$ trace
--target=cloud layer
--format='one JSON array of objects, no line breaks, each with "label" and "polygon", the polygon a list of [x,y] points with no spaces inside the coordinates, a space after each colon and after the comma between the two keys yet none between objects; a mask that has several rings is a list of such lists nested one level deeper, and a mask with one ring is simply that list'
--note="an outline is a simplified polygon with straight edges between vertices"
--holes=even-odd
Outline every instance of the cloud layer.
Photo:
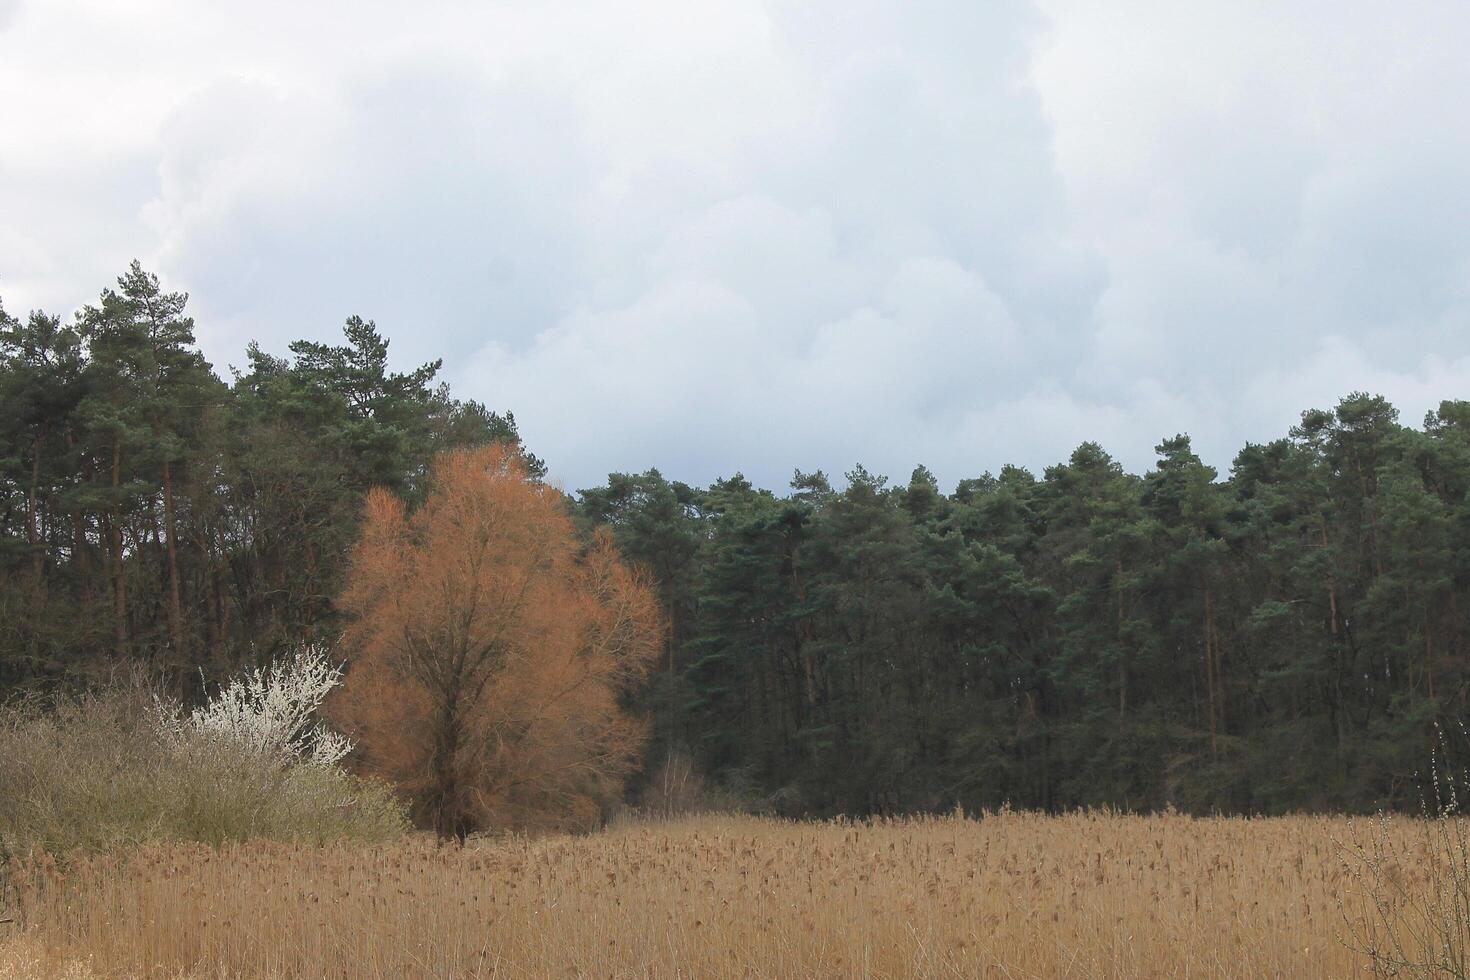
[{"label": "cloud layer", "polygon": [[1040,468],[1090,437],[1141,470],[1159,438],[1183,430],[1222,469],[1242,442],[1279,436],[1300,411],[1362,387],[1389,395],[1412,420],[1442,399],[1470,395],[1470,130],[1463,123],[1470,73],[1457,41],[1470,35],[1470,9],[1460,3],[1087,3],[641,2],[632,4],[256,3],[249,10],[171,0],[1,0],[0,291],[9,307],[64,310],[90,296],[136,255],[194,297],[202,344],[217,364],[238,363],[249,338],[276,350],[298,336],[331,337],[349,312],[376,318],[404,363],[440,356],[457,391],[515,411],[528,440],[570,487],[648,465],[697,483],[738,470],[776,487],[797,467],[841,472],[857,461],[900,478],[924,461],[947,483],[1013,461]]}]

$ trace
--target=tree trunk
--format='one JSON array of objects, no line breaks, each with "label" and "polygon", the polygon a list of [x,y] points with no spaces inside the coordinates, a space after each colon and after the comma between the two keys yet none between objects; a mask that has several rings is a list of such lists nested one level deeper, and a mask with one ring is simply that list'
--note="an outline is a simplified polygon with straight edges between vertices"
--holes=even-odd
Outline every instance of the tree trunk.
[{"label": "tree trunk", "polygon": [[33,571],[36,585],[39,588],[44,569],[44,555],[39,546],[38,519],[38,489],[41,465],[43,440],[48,427],[43,424],[38,432],[34,442],[30,487],[28,497],[27,526],[28,543],[33,553]]},{"label": "tree trunk", "polygon": [[177,536],[173,492],[172,468],[170,462],[166,460],[163,465],[163,487],[166,546],[170,591],[169,616],[171,641],[176,656],[184,654],[184,646],[176,540]]},{"label": "tree trunk", "polygon": [[[120,660],[126,658],[129,651],[129,639],[127,621],[127,600],[123,551],[123,536],[120,524],[120,509],[115,496],[107,522],[108,537],[110,541],[113,577],[115,653]],[[111,484],[115,492],[120,489],[121,454],[120,438],[114,435],[112,451]]]},{"label": "tree trunk", "polygon": [[1215,607],[1212,605],[1209,627],[1215,664],[1215,672],[1217,692],[1217,726],[1222,733],[1226,731],[1228,727],[1227,707],[1228,707],[1226,692],[1224,687],[1223,664],[1223,654],[1219,633],[1218,618]]},{"label": "tree trunk", "polygon": [[210,655],[217,659],[220,647],[220,638],[218,633],[216,584],[213,570],[210,566],[208,551],[201,547],[200,553],[203,576],[201,591],[206,648]]},{"label": "tree trunk", "polygon": [[91,566],[85,522],[80,510],[73,510],[72,515],[74,556],[81,597],[84,603],[90,604],[94,598]]},{"label": "tree trunk", "polygon": [[1124,566],[1120,558],[1116,564],[1116,592],[1117,614],[1116,633],[1119,651],[1117,667],[1117,681],[1119,690],[1118,717],[1119,732],[1123,731],[1126,719],[1128,687],[1128,677],[1123,638],[1125,614],[1125,599],[1123,585]]},{"label": "tree trunk", "polygon": [[462,842],[469,828],[468,819],[461,806],[458,768],[461,724],[458,714],[457,698],[451,697],[442,707],[440,726],[436,739],[436,749],[432,763],[434,790],[432,821],[436,832],[440,838],[458,837]]},{"label": "tree trunk", "polygon": [[[1335,638],[1338,633],[1338,610],[1336,580],[1335,574],[1331,571],[1330,567],[1327,575],[1330,618],[1329,626],[1331,635]],[[1320,541],[1324,552],[1330,547],[1325,517],[1319,527],[1320,533]]]},{"label": "tree trunk", "polygon": [[1428,696],[1431,701],[1435,699],[1434,674],[1433,664],[1434,658],[1433,633],[1430,618],[1430,614],[1426,604],[1424,612],[1425,648],[1425,666],[1428,688]]},{"label": "tree trunk", "polygon": [[[80,595],[84,604],[90,605],[94,597],[90,553],[90,544],[87,538],[86,521],[80,508],[71,510],[75,569],[79,585]],[[93,476],[93,469],[90,454],[84,458],[82,477],[83,483],[90,483]],[[76,442],[75,434],[69,427],[66,433],[68,447],[74,447]]]},{"label": "tree trunk", "polygon": [[229,570],[225,557],[228,553],[222,533],[217,531],[211,533],[211,548],[217,542],[220,560],[211,560],[213,585],[217,603],[218,624],[217,629],[221,653],[225,650],[228,643],[229,631],[229,615],[231,607],[230,591],[227,587],[225,578]]},{"label": "tree trunk", "polygon": [[1213,608],[1211,590],[1206,586],[1204,592],[1204,645],[1207,674],[1207,685],[1209,709],[1209,721],[1212,759],[1218,762],[1218,703],[1217,699],[1218,675],[1213,637]]}]

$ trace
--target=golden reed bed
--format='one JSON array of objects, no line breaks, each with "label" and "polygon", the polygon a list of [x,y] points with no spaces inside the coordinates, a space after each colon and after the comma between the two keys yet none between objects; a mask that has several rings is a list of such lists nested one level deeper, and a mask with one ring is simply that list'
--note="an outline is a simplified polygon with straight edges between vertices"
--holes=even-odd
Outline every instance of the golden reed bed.
[{"label": "golden reed bed", "polygon": [[[1211,819],[1159,816],[1003,814],[866,823],[791,823],[740,817],[702,817],[664,824],[634,824],[582,837],[516,838],[442,847],[420,837],[395,846],[147,848],[130,855],[12,873],[11,932],[0,966],[12,976],[487,977],[1350,977],[1367,973],[1365,959],[1344,945],[1345,917],[1369,911],[1340,846],[1375,830],[1341,818]],[[1412,820],[1387,824],[1410,852],[1422,838]]]}]

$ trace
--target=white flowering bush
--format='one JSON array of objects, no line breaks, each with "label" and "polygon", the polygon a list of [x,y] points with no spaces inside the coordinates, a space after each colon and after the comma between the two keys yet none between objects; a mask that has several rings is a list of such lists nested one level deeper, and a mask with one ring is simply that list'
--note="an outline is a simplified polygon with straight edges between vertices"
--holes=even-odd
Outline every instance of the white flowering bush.
[{"label": "white flowering bush", "polygon": [[227,684],[210,700],[186,714],[175,702],[161,702],[158,711],[161,730],[173,737],[203,736],[224,741],[254,754],[287,765],[304,763],[328,768],[341,761],[354,747],[349,739],[314,720],[314,714],[330,691],[341,681],[342,667],[331,663],[324,649],[309,647],[286,659],[278,660],[265,669],[257,667]]}]

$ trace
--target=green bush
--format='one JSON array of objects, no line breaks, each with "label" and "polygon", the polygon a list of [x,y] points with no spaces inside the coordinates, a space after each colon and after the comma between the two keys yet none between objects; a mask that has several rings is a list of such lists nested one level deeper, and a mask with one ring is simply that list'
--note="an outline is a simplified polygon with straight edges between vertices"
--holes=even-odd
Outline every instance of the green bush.
[{"label": "green bush", "polygon": [[404,809],[387,785],[353,776],[335,766],[288,761],[266,753],[245,751],[230,741],[199,732],[163,732],[159,722],[158,702],[142,684],[117,686],[98,693],[16,703],[0,708],[0,850],[12,857],[39,850],[61,853],[74,849],[106,850],[147,841],[194,841],[212,844],[256,838],[307,844],[345,838],[380,840],[401,835],[408,827]]}]

